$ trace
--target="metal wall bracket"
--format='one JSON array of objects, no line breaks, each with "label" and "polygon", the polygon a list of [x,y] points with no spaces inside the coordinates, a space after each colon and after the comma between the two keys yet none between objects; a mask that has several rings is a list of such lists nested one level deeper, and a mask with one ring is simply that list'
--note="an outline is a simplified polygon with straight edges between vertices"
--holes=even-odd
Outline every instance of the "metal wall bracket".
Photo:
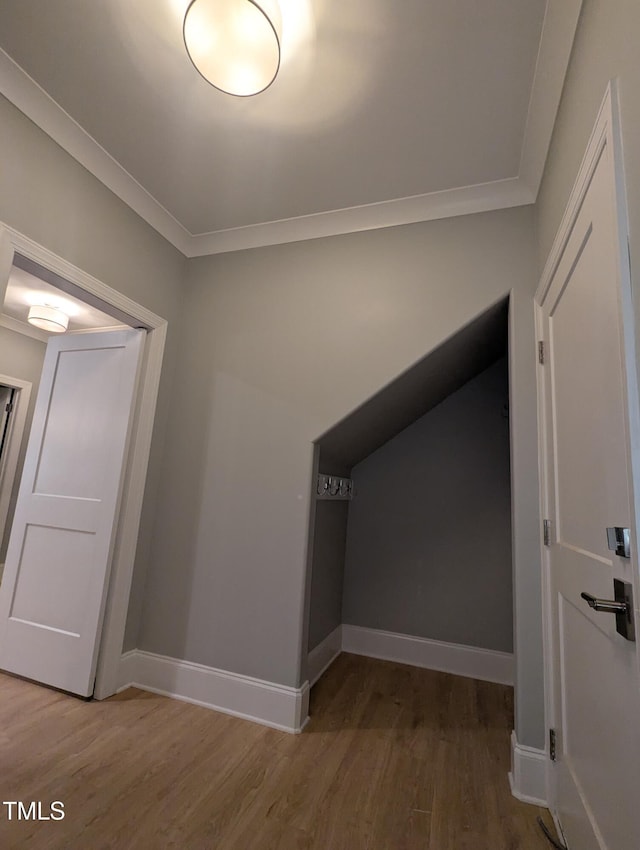
[{"label": "metal wall bracket", "polygon": [[354,492],[353,481],[347,477],[323,474],[319,474],[317,479],[316,490],[316,497],[320,499],[352,500]]}]

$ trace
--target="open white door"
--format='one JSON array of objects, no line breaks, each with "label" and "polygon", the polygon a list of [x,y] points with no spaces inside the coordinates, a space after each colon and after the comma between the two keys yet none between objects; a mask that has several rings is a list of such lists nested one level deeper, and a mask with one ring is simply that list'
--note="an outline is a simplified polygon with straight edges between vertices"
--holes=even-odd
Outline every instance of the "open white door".
[{"label": "open white door", "polygon": [[[637,608],[638,555],[631,444],[638,445],[629,285],[626,270],[626,236],[620,232],[610,106],[606,106],[594,136],[562,230],[563,235],[540,298],[544,339],[545,468],[547,514],[551,522],[547,556],[552,652],[552,721],[556,734],[556,760],[552,770],[552,802],[570,850],[638,850],[640,846],[640,681],[636,643],[616,631],[632,624],[636,611],[622,609],[617,617],[603,601],[615,600],[614,579],[630,588]],[[627,529],[631,540],[630,552],[617,551],[606,528]]]},{"label": "open white door", "polygon": [[92,694],[118,507],[139,366],[145,333],[137,329],[55,337],[48,344],[0,591],[0,668],[86,697]]}]

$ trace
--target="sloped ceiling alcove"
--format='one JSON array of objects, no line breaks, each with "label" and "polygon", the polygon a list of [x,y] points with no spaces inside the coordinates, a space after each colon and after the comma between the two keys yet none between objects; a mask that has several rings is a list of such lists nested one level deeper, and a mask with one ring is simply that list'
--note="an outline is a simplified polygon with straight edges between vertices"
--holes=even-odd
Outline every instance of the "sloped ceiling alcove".
[{"label": "sloped ceiling alcove", "polygon": [[507,353],[508,347],[508,299],[504,299],[487,310],[403,373],[327,432],[317,441],[321,452],[346,468],[353,467]]}]

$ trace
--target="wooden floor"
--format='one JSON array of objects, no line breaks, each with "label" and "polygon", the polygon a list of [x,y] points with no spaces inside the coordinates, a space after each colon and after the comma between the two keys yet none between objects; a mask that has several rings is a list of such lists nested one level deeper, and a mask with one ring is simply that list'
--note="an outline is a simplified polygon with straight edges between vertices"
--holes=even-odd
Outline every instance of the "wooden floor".
[{"label": "wooden floor", "polygon": [[164,850],[423,850],[550,850],[535,824],[536,815],[549,813],[516,801],[508,792],[509,736],[512,725],[512,693],[511,688],[343,654],[311,692],[312,719],[302,735],[289,735],[190,705],[131,689],[107,701],[89,703],[22,681],[0,675],[0,801],[42,801],[45,815],[51,801],[63,801],[66,815],[63,821],[7,821],[7,806],[0,806],[0,847],[34,850]]}]

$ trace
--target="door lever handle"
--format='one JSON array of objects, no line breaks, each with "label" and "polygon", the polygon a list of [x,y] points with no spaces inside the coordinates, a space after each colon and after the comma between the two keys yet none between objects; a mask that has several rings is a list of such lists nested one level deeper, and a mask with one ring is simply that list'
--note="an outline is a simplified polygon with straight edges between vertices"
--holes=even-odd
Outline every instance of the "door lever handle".
[{"label": "door lever handle", "polygon": [[614,600],[600,599],[586,592],[581,592],[581,597],[596,611],[614,613],[616,617],[616,630],[621,636],[630,641],[635,641],[634,605],[633,601],[632,584],[614,577]]},{"label": "door lever handle", "polygon": [[621,613],[626,614],[628,607],[628,603],[624,601],[608,600],[597,598],[586,592],[582,592],[581,596],[588,604],[592,608],[597,611],[612,613]]}]

